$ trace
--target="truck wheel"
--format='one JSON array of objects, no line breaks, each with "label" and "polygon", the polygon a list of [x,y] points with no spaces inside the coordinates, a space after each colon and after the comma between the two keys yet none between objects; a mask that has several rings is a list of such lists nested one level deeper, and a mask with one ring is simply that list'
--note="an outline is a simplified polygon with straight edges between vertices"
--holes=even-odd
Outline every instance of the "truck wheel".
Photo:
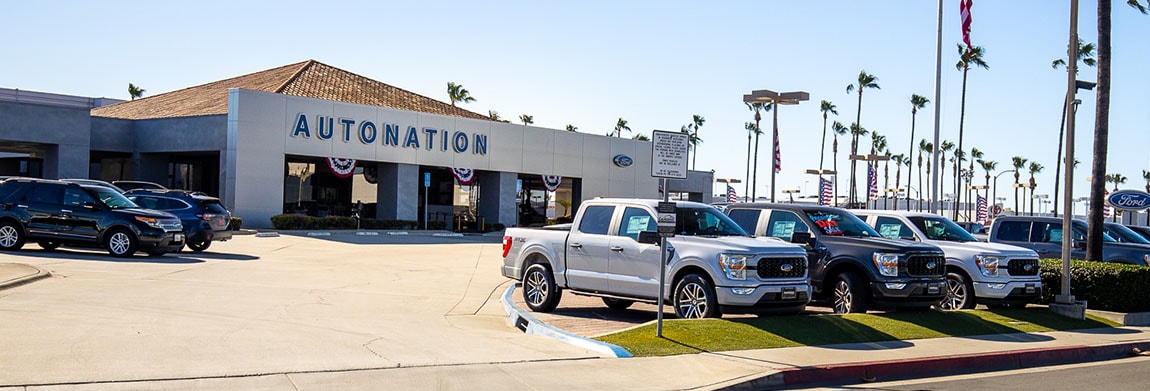
[{"label": "truck wheel", "polygon": [[204,240],[199,240],[189,241],[185,244],[194,252],[201,252],[207,249],[211,244],[211,240]]},{"label": "truck wheel", "polygon": [[860,279],[856,273],[847,271],[837,275],[834,281],[832,296],[832,300],[833,312],[837,314],[856,313],[866,313],[866,303],[868,296],[864,282]]},{"label": "truck wheel", "polygon": [[689,274],[681,279],[676,285],[674,292],[673,303],[677,317],[685,319],[718,318],[722,315],[718,305],[715,290],[712,283],[707,279],[697,274]]},{"label": "truck wheel", "polygon": [[0,222],[0,250],[18,250],[23,246],[25,239],[22,227],[19,224],[12,221]]},{"label": "truck wheel", "polygon": [[530,309],[536,312],[550,312],[556,308],[561,298],[561,292],[555,283],[551,270],[542,264],[533,264],[525,271],[523,279],[523,297],[525,302]]},{"label": "truck wheel", "polygon": [[939,304],[939,309],[946,310],[971,309],[976,306],[976,300],[972,283],[960,273],[952,272],[947,274],[946,282],[947,286],[946,296]]},{"label": "truck wheel", "polygon": [[613,310],[623,310],[629,308],[635,301],[621,299],[609,298],[605,297],[601,300],[603,300],[607,307]]}]

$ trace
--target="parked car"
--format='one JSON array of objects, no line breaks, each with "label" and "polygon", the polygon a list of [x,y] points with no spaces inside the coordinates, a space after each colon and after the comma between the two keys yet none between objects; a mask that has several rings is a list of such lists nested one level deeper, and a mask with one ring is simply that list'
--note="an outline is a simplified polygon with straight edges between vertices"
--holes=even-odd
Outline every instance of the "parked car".
[{"label": "parked car", "polygon": [[163,190],[169,190],[164,186],[153,182],[141,181],[136,181],[120,180],[118,181],[112,181],[112,184],[126,191],[138,189]]},{"label": "parked car", "polygon": [[[624,199],[596,199],[582,202],[572,224],[560,224],[539,229],[508,228],[503,239],[503,276],[522,282],[524,301],[533,311],[550,312],[558,305],[563,289],[581,295],[601,297],[610,309],[623,309],[635,302],[655,303],[659,296],[661,253],[658,245],[656,200]],[[702,318],[719,317],[724,313],[800,312],[810,300],[810,286],[807,271],[806,252],[798,246],[778,241],[767,242],[750,238],[744,230],[712,206],[679,200],[676,204],[675,236],[666,240],[673,250],[666,265],[665,296],[679,318]]]},{"label": "parked car", "polygon": [[[1062,218],[1035,216],[999,216],[991,227],[990,242],[1009,244],[1029,248],[1036,251],[1041,258],[1061,258],[1064,231]],[[1103,261],[1150,266],[1150,247],[1139,244],[1120,243],[1114,238],[1103,232]],[[1070,232],[1072,242],[1071,257],[1077,259],[1085,259],[1087,223],[1074,218]]]},{"label": "parked car", "polygon": [[13,251],[22,248],[26,241],[35,241],[44,249],[53,250],[61,246],[102,247],[115,257],[129,257],[140,250],[156,256],[180,250],[184,245],[183,228],[178,218],[170,213],[140,208],[121,194],[107,187],[92,185],[83,185],[61,181],[23,178],[0,181],[0,250]]},{"label": "parked car", "polygon": [[874,304],[891,304],[904,309],[929,308],[946,297],[946,258],[942,250],[933,245],[885,238],[849,211],[840,208],[799,204],[737,203],[727,207],[725,212],[744,229],[758,236],[778,239],[803,245],[807,252],[812,286],[815,297],[828,300],[835,313],[849,313],[864,312]]},{"label": "parked car", "polygon": [[879,210],[855,211],[855,213],[878,231],[883,237],[921,242],[938,246],[946,253],[947,281],[947,297],[939,304],[942,309],[970,309],[981,303],[990,306],[1006,305],[1022,307],[1041,296],[1042,288],[1038,255],[1035,251],[1025,248],[997,243],[987,243],[981,242],[959,225],[945,217],[933,213]]},{"label": "parked car", "polygon": [[187,246],[195,252],[201,252],[207,249],[213,241],[226,241],[232,239],[233,233],[230,227],[231,214],[222,204],[218,198],[208,196],[203,193],[180,190],[159,190],[137,189],[124,194],[128,199],[145,208],[166,211],[179,217],[182,223]]},{"label": "parked car", "polygon": [[1140,244],[1150,246],[1150,240],[1129,228],[1121,224],[1112,222],[1106,222],[1103,229],[1105,233],[1120,243],[1125,243]]},{"label": "parked car", "polygon": [[92,185],[101,186],[113,189],[122,194],[126,191],[125,190],[111,183],[105,181],[93,179],[69,178],[61,178],[60,181],[85,185]]},{"label": "parked car", "polygon": [[1126,227],[1139,234],[1150,241],[1150,227],[1146,226],[1132,225],[1127,225]]},{"label": "parked car", "polygon": [[969,233],[974,234],[979,234],[986,233],[986,228],[983,224],[976,222],[953,222],[957,225]]}]

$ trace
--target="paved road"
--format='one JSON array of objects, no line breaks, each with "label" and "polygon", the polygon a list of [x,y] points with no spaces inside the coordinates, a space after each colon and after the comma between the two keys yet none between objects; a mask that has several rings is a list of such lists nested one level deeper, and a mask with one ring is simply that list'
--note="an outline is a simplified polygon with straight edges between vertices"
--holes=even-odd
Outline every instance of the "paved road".
[{"label": "paved road", "polygon": [[1067,365],[1001,372],[956,376],[939,379],[923,379],[903,382],[877,383],[849,386],[836,389],[863,389],[916,391],[921,390],[944,391],[1001,390],[1033,391],[1038,390],[1143,390],[1150,389],[1150,379],[1145,375],[1150,369],[1150,357],[1137,357],[1119,360],[1091,363]]},{"label": "paved road", "polygon": [[540,337],[525,335],[509,326],[497,298],[509,284],[499,273],[500,246],[441,237],[432,252],[429,245],[372,245],[369,238],[355,238],[356,245],[335,239],[286,236],[274,237],[240,236],[229,242],[217,243],[203,254],[182,253],[156,258],[138,256],[124,261],[96,251],[68,250],[48,252],[29,244],[24,251],[2,254],[6,262],[31,264],[54,273],[52,278],[0,292],[0,386],[246,375],[308,371],[452,365],[598,357],[593,353]]}]

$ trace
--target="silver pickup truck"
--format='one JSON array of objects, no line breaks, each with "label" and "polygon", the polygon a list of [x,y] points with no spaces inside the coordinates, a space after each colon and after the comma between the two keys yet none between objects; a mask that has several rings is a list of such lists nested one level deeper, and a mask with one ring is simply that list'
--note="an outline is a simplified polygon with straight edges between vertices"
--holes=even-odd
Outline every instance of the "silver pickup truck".
[{"label": "silver pickup truck", "polygon": [[[503,239],[503,276],[522,282],[523,299],[532,311],[549,312],[558,305],[563,289],[577,294],[601,297],[610,309],[625,309],[635,302],[656,303],[659,293],[660,248],[657,244],[656,200],[628,199],[596,199],[583,202],[572,224],[557,225],[540,229],[508,228]],[[666,269],[665,297],[680,318],[720,317],[724,313],[750,313],[801,312],[811,296],[805,249],[793,244],[753,239],[735,223],[713,207],[701,203],[678,201],[676,207],[676,236],[668,240],[670,257]]]}]

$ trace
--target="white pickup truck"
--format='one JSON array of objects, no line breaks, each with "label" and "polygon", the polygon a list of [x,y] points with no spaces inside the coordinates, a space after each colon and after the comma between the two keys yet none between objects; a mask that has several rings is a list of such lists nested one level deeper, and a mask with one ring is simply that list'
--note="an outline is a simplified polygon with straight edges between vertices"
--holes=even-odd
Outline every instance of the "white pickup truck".
[{"label": "white pickup truck", "polygon": [[[659,293],[660,248],[658,244],[656,212],[657,200],[627,199],[596,199],[583,202],[572,224],[555,225],[540,229],[508,228],[503,239],[503,276],[522,282],[523,297],[528,307],[537,312],[550,312],[558,305],[563,289],[577,294],[601,297],[610,309],[625,309],[635,302],[656,303]],[[670,257],[666,269],[665,297],[680,318],[720,317],[724,313],[752,313],[799,312],[804,309],[811,295],[805,250],[799,246],[780,241],[765,241],[753,239],[729,218],[711,206],[694,202],[678,201],[677,205],[675,237],[668,239]]]}]

